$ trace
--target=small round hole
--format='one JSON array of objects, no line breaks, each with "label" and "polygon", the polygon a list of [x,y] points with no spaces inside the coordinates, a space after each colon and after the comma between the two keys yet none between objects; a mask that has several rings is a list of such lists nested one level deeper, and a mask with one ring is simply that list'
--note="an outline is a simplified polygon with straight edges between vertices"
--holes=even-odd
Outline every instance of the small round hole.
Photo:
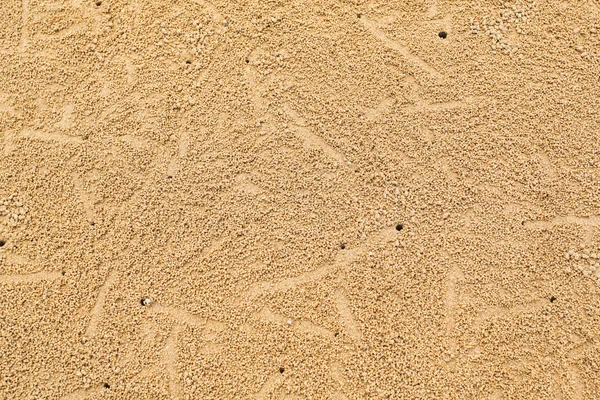
[{"label": "small round hole", "polygon": [[64,276],[65,276],[66,272],[65,271],[61,271],[61,275]]},{"label": "small round hole", "polygon": [[94,4],[98,7],[100,7],[102,4],[102,2],[100,1],[98,1]]},{"label": "small round hole", "polygon": [[447,38],[447,32],[443,31],[440,31],[438,34],[439,37],[443,39]]},{"label": "small round hole", "polygon": [[362,17],[362,13],[357,13],[357,18],[361,18]]},{"label": "small round hole", "polygon": [[140,300],[140,304],[143,306],[148,306],[152,305],[153,302],[152,299],[148,298],[143,298]]},{"label": "small round hole", "polygon": [[0,247],[3,247],[6,243],[4,240],[0,240]]},{"label": "small round hole", "polygon": [[283,374],[285,370],[282,366],[279,370],[280,373]]},{"label": "small round hole", "polygon": [[190,60],[186,60],[185,63],[189,65],[190,64],[193,62]]},{"label": "small round hole", "polygon": [[346,249],[346,244],[345,243],[341,243],[340,247],[342,250]]},{"label": "small round hole", "polygon": [[106,389],[110,389],[110,385],[107,383],[103,383],[103,387]]},{"label": "small round hole", "polygon": [[553,295],[550,299],[550,303],[551,301],[552,303],[556,301],[558,299],[554,296]]},{"label": "small round hole", "polygon": [[403,228],[404,228],[402,224],[398,224],[397,226],[396,224],[396,230],[399,231],[403,230]]},{"label": "small round hole", "polygon": [[247,57],[245,60],[246,64],[249,64],[250,62],[250,61]]}]

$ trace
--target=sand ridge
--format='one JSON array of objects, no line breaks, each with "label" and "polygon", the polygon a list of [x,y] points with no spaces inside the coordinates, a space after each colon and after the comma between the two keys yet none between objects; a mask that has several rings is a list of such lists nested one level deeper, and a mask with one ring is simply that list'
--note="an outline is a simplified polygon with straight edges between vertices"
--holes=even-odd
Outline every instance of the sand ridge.
[{"label": "sand ridge", "polygon": [[0,296],[0,399],[599,399],[600,231],[599,161],[600,7],[596,1],[448,1],[444,0],[236,2],[221,0],[7,0],[0,5]]}]

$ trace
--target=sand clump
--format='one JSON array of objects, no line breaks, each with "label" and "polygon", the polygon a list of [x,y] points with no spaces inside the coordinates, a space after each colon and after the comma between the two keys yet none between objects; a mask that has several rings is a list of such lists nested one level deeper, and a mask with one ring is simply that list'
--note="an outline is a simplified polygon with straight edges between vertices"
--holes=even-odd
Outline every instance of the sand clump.
[{"label": "sand clump", "polygon": [[322,1],[255,2],[218,0],[101,0],[54,1],[6,0],[0,7],[0,268],[0,399],[600,399],[600,219],[598,127],[600,123],[600,35],[598,2],[498,1]]}]

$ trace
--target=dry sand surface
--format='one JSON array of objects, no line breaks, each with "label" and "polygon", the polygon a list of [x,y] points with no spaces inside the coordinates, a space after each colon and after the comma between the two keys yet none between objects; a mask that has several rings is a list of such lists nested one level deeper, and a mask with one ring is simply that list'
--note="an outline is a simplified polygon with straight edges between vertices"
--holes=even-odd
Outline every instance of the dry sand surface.
[{"label": "dry sand surface", "polygon": [[0,13],[0,399],[559,399],[600,399],[600,2],[596,0],[370,0],[210,0],[1,0]]}]

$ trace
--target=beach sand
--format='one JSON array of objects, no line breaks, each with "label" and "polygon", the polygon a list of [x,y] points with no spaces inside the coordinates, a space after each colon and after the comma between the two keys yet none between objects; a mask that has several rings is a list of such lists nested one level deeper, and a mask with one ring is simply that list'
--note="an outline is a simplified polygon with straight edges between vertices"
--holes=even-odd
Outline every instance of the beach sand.
[{"label": "beach sand", "polygon": [[0,399],[570,399],[600,399],[600,3],[596,0],[559,1],[375,0],[264,1],[192,0],[4,0],[0,7]]}]

